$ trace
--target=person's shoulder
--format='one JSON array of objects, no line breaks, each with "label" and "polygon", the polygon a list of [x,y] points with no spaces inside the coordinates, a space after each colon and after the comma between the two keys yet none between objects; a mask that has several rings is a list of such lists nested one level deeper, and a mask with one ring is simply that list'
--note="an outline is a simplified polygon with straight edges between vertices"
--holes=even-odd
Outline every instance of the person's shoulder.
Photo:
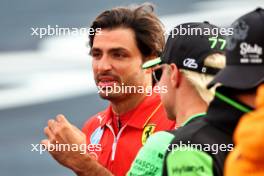
[{"label": "person's shoulder", "polygon": [[99,112],[96,114],[88,118],[88,119],[84,124],[82,130],[84,132],[88,130],[88,129],[95,128],[99,127],[102,122],[103,122],[104,118],[107,118],[105,117],[106,111],[107,110],[102,110],[104,111]]},{"label": "person's shoulder", "polygon": [[[264,105],[264,84],[258,88],[256,100],[257,109],[244,115],[240,120],[234,134],[234,141],[236,141],[236,145],[233,151],[229,154],[225,163],[225,175],[246,175],[253,174],[258,175],[261,170],[259,169],[264,162],[264,152],[258,152],[264,148],[263,136],[264,136]],[[244,165],[253,166],[245,169]]]},{"label": "person's shoulder", "polygon": [[203,144],[215,144],[213,143],[220,144],[222,143],[227,144],[232,143],[232,136],[231,136],[227,133],[211,124],[206,118],[206,116],[203,117],[187,125],[182,127],[182,129],[176,130],[174,133],[175,136],[177,136],[177,140],[187,141],[187,142]]},{"label": "person's shoulder", "polygon": [[177,139],[186,140],[190,140],[198,133],[203,133],[203,130],[209,126],[210,126],[207,121],[206,122],[203,116],[202,118],[196,119],[183,126],[181,126],[175,130],[169,131],[169,132],[175,136],[177,136]]},{"label": "person's shoulder", "polygon": [[151,144],[155,143],[160,144],[167,144],[168,142],[172,142],[171,141],[174,137],[174,135],[166,131],[159,131],[155,133],[150,136],[147,141],[145,145],[154,146]]},{"label": "person's shoulder", "polygon": [[166,131],[160,131],[153,134],[147,139],[146,143],[141,149],[141,155],[148,155],[148,153],[151,153],[151,155],[155,153],[163,153],[163,156],[167,151],[168,147],[173,139],[174,139],[174,135]]},{"label": "person's shoulder", "polygon": [[[127,175],[153,175],[153,176],[157,175],[157,176],[162,174],[163,165],[163,161],[169,145],[171,140],[173,139],[173,135],[167,132],[163,131],[159,132],[157,132],[150,136],[147,141],[145,145],[140,149],[133,163],[132,164],[130,169]],[[148,166],[150,167],[145,167]]]}]

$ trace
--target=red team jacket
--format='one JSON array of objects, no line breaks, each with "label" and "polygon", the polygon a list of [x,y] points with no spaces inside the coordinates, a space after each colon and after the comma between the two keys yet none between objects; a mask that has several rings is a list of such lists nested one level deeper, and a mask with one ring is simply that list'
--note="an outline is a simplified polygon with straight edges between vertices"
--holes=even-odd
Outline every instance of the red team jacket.
[{"label": "red team jacket", "polygon": [[[125,175],[139,150],[144,144],[146,140],[152,133],[163,130],[171,130],[175,128],[175,122],[167,119],[166,114],[164,108],[161,103],[160,96],[157,94],[152,94],[151,96],[147,96],[137,107],[121,116],[121,117],[117,117],[113,114],[111,106],[110,106],[105,110],[97,114],[88,120],[83,127],[83,131],[86,135],[87,139],[87,145],[92,146],[90,152],[95,156],[100,163],[114,174],[118,176]],[[117,120],[118,118],[121,120],[121,125]]]}]

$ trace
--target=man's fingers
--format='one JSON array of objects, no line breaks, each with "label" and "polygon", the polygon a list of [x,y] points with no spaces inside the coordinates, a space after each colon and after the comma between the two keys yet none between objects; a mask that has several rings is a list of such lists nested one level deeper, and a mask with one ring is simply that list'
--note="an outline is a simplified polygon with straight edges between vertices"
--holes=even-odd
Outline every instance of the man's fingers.
[{"label": "man's fingers", "polygon": [[56,128],[56,124],[57,122],[55,120],[51,119],[49,120],[48,121],[48,126],[50,129],[52,133],[53,133]]},{"label": "man's fingers", "polygon": [[56,121],[59,122],[66,123],[70,124],[70,123],[66,118],[64,115],[60,114],[56,116]]},{"label": "man's fingers", "polygon": [[54,136],[49,127],[45,127],[44,130],[45,135],[51,140],[55,139],[54,138]]},{"label": "man's fingers", "polygon": [[51,132],[49,133],[50,135],[50,142],[61,141],[62,137],[61,139],[62,130],[61,132],[61,127],[62,127],[60,123],[52,119],[48,121],[48,128],[49,128],[48,130],[46,129],[47,132]]}]

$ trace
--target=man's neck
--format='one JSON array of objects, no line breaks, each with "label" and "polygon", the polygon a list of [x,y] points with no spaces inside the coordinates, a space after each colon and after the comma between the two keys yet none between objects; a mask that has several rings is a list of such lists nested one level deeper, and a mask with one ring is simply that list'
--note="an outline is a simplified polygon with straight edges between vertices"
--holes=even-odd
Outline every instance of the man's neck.
[{"label": "man's neck", "polygon": [[178,125],[181,125],[191,117],[197,114],[206,112],[207,110],[208,105],[207,104],[200,96],[197,91],[192,90],[188,90],[188,91],[179,92],[179,93],[177,96],[175,108],[176,120]]},{"label": "man's neck", "polygon": [[186,107],[185,109],[179,108],[183,110],[181,111],[178,107],[179,114],[178,112],[176,116],[177,118],[177,123],[178,125],[182,125],[185,122],[191,117],[197,114],[206,112],[207,108],[207,105],[202,102],[202,103],[195,102],[197,103],[192,102],[192,104],[187,105],[189,106],[184,106]]},{"label": "man's neck", "polygon": [[113,112],[118,115],[121,115],[133,109],[139,105],[144,99],[147,96],[144,94],[134,94],[130,96],[129,96],[124,99],[120,101],[112,101],[111,104]]}]

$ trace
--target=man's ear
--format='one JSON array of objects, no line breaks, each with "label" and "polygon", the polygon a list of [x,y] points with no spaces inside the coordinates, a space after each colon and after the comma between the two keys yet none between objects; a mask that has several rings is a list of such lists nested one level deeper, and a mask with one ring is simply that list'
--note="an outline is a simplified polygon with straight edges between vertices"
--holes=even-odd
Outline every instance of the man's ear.
[{"label": "man's ear", "polygon": [[152,68],[146,68],[148,69],[144,69],[144,72],[147,74],[151,74],[152,72]]},{"label": "man's ear", "polygon": [[171,75],[170,78],[171,82],[173,87],[178,88],[180,84],[181,80],[180,72],[179,71],[178,67],[174,64],[170,64]]}]

